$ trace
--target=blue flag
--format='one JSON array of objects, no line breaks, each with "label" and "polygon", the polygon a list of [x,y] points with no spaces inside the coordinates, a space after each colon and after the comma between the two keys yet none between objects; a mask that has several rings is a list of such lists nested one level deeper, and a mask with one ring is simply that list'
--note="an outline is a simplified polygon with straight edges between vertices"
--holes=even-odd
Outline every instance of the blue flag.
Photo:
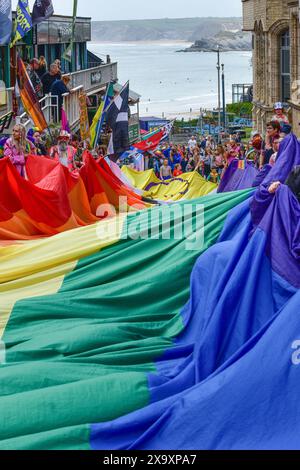
[{"label": "blue flag", "polygon": [[[295,135],[284,138],[275,166],[250,200],[246,200],[229,213],[218,241],[200,256],[192,272],[190,300],[181,311],[183,329],[170,346],[156,361],[154,372],[148,375],[149,399],[147,406],[120,418],[92,425],[91,444],[94,450],[162,450],[294,450],[300,448],[299,439],[300,426],[299,419],[300,335],[300,264],[299,260],[300,246],[299,228],[300,205],[289,184],[281,184],[275,195],[268,192],[270,181],[283,181],[294,167],[300,165],[300,145]],[[205,232],[209,228],[205,222]]]},{"label": "blue flag", "polygon": [[11,0],[0,0],[0,45],[5,45],[10,43],[11,36],[12,30],[12,4]]},{"label": "blue flag", "polygon": [[16,10],[15,31],[15,36],[10,46],[13,47],[17,41],[21,39],[29,32],[32,27],[32,20],[29,8],[29,4],[28,0],[19,0]]}]

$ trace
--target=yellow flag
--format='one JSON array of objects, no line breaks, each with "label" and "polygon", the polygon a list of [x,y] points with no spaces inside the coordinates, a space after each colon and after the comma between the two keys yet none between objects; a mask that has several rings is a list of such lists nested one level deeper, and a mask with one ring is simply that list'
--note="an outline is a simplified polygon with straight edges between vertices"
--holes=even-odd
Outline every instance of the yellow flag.
[{"label": "yellow flag", "polygon": [[100,105],[94,117],[93,121],[91,125],[90,131],[91,139],[91,144],[93,148],[95,142],[97,131],[97,127],[102,115],[104,108],[104,100],[102,100]]}]

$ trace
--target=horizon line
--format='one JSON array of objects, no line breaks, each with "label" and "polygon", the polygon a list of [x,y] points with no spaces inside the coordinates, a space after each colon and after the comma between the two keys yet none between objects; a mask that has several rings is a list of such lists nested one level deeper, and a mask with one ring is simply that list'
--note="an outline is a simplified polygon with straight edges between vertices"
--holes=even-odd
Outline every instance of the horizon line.
[{"label": "horizon line", "polygon": [[93,18],[92,17],[92,21],[103,22],[110,22],[131,21],[145,21],[166,20],[182,20],[203,19],[241,19],[242,21],[243,17],[241,16],[203,16],[201,17],[197,16],[195,17],[170,17],[150,18],[142,18],[122,19],[114,20],[116,19],[98,20],[93,20]]}]

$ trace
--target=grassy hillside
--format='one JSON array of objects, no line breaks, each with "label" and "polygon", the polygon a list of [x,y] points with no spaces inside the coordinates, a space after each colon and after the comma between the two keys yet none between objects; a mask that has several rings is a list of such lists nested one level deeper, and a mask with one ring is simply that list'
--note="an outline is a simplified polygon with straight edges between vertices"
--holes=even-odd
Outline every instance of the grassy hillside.
[{"label": "grassy hillside", "polygon": [[242,18],[217,18],[210,17],[206,18],[164,19],[119,21],[98,21],[92,23],[92,41],[116,41],[161,40],[179,40],[192,41],[213,36],[221,31],[234,30],[241,30],[242,22]]}]

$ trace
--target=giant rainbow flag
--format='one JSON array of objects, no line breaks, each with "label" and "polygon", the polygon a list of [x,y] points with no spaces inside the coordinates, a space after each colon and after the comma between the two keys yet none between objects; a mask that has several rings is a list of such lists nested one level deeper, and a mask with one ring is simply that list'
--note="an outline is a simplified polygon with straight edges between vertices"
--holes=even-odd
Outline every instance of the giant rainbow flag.
[{"label": "giant rainbow flag", "polygon": [[119,180],[110,169],[104,159],[96,163],[92,156],[87,153],[84,157],[86,163],[79,172],[70,173],[65,167],[47,158],[35,156],[29,156],[26,165],[27,180],[23,179],[7,158],[0,160],[0,242],[6,240],[23,240],[53,235],[68,230],[94,223],[105,215],[98,212],[98,208],[105,204],[113,209],[106,216],[115,214],[118,209],[120,197],[127,197],[128,208],[133,207],[140,209],[147,207],[141,197]]},{"label": "giant rainbow flag", "polygon": [[223,449],[299,449],[299,425],[300,323],[298,314],[300,306],[300,204],[288,187],[283,184],[275,195],[268,194],[267,185],[281,174],[283,181],[287,171],[300,162],[300,143],[292,136],[286,140],[277,163],[260,188],[205,196],[199,199],[127,213],[51,236],[0,247],[0,323],[2,342],[0,350],[0,449]]},{"label": "giant rainbow flag", "polygon": [[207,181],[197,172],[186,173],[180,176],[167,181],[162,181],[155,175],[154,170],[149,170],[141,172],[134,170],[127,166],[123,166],[122,171],[133,187],[143,191],[143,196],[151,199],[165,201],[177,201],[185,199],[189,200],[198,198],[204,196],[217,190],[217,185]]}]

